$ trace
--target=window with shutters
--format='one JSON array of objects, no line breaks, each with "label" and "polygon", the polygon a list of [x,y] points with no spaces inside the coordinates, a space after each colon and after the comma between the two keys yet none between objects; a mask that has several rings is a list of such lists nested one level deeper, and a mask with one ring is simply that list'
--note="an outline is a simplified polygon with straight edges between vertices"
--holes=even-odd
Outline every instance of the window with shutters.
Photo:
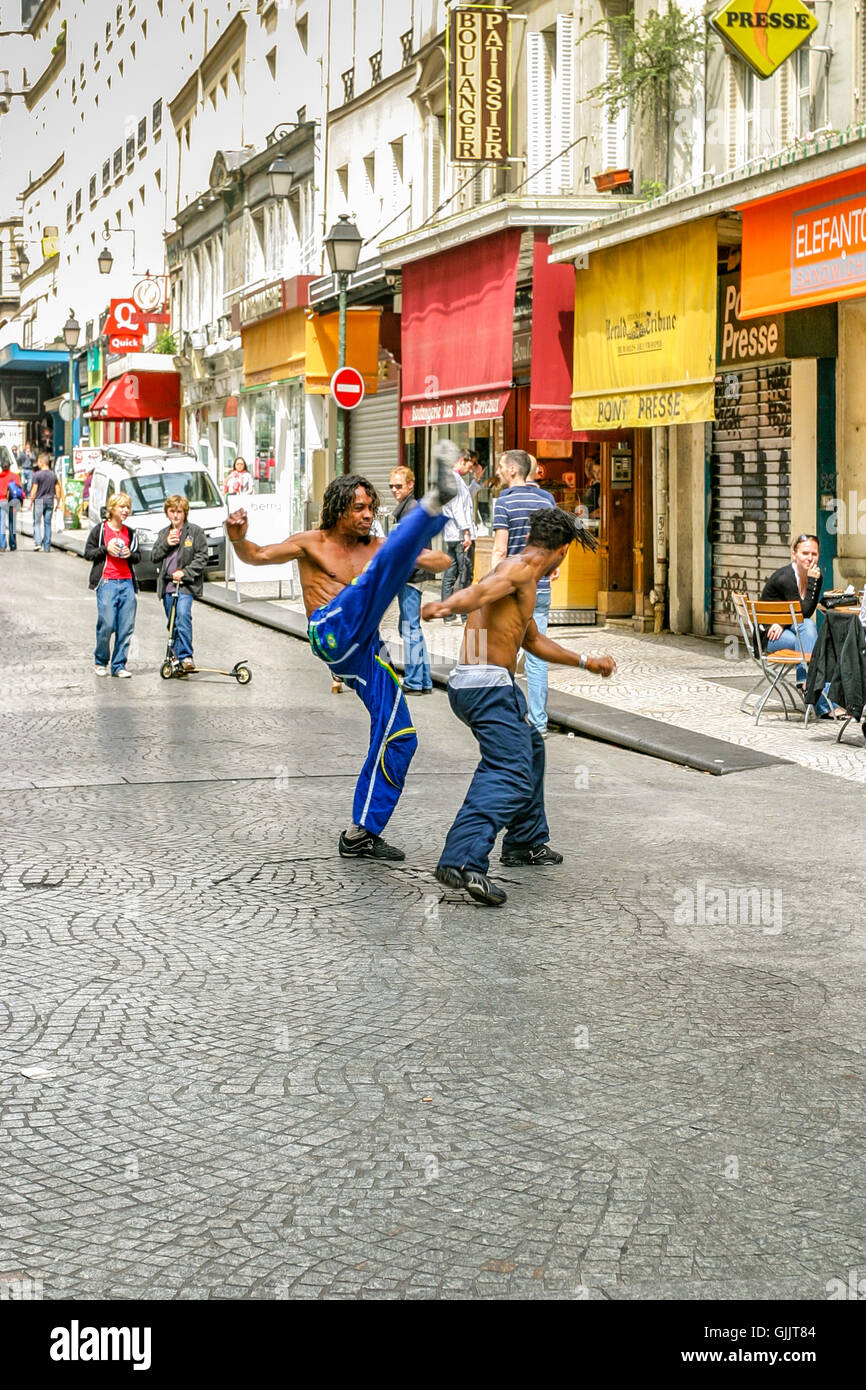
[{"label": "window with shutters", "polygon": [[139,154],[143,151],[146,145],[147,137],[147,123],[146,118],[141,118],[138,123],[137,140]]},{"label": "window with shutters", "polygon": [[122,148],[118,148],[114,153],[113,158],[113,175],[115,179],[119,179],[122,175],[123,159],[123,153]]},{"label": "window with shutters", "polygon": [[574,37],[574,21],[572,15],[559,15],[555,25],[544,31],[527,35],[527,173],[530,177],[526,188],[530,194],[561,193],[570,191],[573,186],[573,148],[575,126]]},{"label": "window with shutters", "polygon": [[162,118],[162,99],[158,99],[153,105],[152,112],[151,129],[154,136],[160,131]]},{"label": "window with shutters", "polygon": [[[630,167],[628,142],[629,126],[629,112],[624,106],[613,117],[605,106],[602,115],[601,148],[602,156],[602,172],[613,169],[621,169]],[[619,70],[620,62],[615,36],[612,32],[604,38],[603,59],[604,81],[608,80]]]},{"label": "window with shutters", "polygon": [[803,137],[814,129],[812,101],[812,83],[811,78],[812,56],[809,44],[804,44],[793,54],[796,136]]},{"label": "window with shutters", "polygon": [[436,213],[445,195],[445,116],[432,115],[428,118],[426,126],[426,154],[428,202],[426,216],[431,217]]},{"label": "window with shutters", "polygon": [[111,172],[110,159],[103,162],[102,171],[102,186],[103,192],[106,191],[110,184],[111,180]]},{"label": "window with shutters", "polygon": [[744,162],[749,162],[758,156],[760,140],[758,79],[752,71],[744,68],[742,74],[741,84],[743,115],[743,139],[742,150]]},{"label": "window with shutters", "polygon": [[97,176],[93,175],[90,179],[89,184],[89,200],[91,205],[96,202],[98,197],[97,184]]}]

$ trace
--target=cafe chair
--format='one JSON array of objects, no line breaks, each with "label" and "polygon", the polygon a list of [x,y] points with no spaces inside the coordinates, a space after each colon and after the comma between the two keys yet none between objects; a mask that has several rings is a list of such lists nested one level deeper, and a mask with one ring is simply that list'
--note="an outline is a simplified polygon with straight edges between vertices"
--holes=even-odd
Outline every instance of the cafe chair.
[{"label": "cafe chair", "polygon": [[[812,707],[806,703],[803,693],[796,684],[796,670],[799,665],[808,666],[810,657],[803,648],[798,625],[803,620],[801,606],[798,602],[753,600],[740,593],[732,593],[732,600],[745,647],[760,672],[760,678],[740,703],[740,712],[754,714],[756,725],[771,698],[777,699],[787,722],[789,711],[802,715],[807,724]],[[766,637],[762,630],[777,622],[783,628],[793,628],[798,646],[794,649],[766,653]]]}]

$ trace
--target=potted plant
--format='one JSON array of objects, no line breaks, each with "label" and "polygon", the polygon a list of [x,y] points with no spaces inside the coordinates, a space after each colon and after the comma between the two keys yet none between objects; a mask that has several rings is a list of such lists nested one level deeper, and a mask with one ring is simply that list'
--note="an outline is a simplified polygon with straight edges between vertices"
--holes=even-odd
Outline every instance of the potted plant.
[{"label": "potted plant", "polygon": [[626,192],[631,191],[633,176],[631,169],[610,169],[594,176],[594,181],[597,191],[602,192],[620,189]]}]

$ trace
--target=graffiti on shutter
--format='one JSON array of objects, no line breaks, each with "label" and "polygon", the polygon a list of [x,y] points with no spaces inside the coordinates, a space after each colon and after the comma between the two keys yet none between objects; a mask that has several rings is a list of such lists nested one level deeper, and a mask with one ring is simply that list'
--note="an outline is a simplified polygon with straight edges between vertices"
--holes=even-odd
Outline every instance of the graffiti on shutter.
[{"label": "graffiti on shutter", "polygon": [[713,428],[711,533],[713,578],[713,632],[720,633],[737,631],[731,593],[744,592],[757,599],[768,577],[789,559],[790,525],[791,392],[790,362],[783,362],[725,373],[716,380],[716,418]]}]

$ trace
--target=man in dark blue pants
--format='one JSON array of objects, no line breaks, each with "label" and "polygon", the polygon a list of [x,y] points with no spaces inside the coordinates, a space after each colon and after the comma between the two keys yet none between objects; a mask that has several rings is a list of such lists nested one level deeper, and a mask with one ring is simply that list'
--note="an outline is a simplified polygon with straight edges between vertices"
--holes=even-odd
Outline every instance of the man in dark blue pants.
[{"label": "man in dark blue pants", "polygon": [[506,828],[501,861],[505,866],[548,866],[562,863],[562,855],[550,849],[543,794],[545,747],[541,735],[527,721],[527,703],[514,678],[519,647],[543,660],[578,667],[609,677],[617,667],[612,657],[587,657],[568,650],[539,633],[533,618],[537,582],[562,564],[572,540],[594,549],[594,539],[566,511],[547,507],[531,514],[526,546],[519,555],[502,561],[487,577],[443,602],[425,604],[421,614],[426,619],[457,613],[470,614],[459,661],[449,677],[448,698],[457,717],[471,729],[479,743],[482,756],[462,806],[448,834],[436,872],[437,879],[446,886],[466,890],[476,902],[500,906],[507,895],[487,877],[489,857],[500,829]]},{"label": "man in dark blue pants", "polygon": [[243,510],[233,514],[226,523],[227,533],[242,561],[257,566],[297,559],[308,620],[308,633],[314,653],[329,666],[334,677],[354,687],[371,716],[370,747],[355,790],[352,824],[340,835],[339,850],[342,857],[367,857],[394,861],[406,858],[403,852],[382,840],[382,833],[396,806],[418,740],[399,681],[378,630],[381,618],[417,565],[434,573],[448,568],[448,556],[425,548],[445,523],[442,507],[456,492],[452,471],[457,449],[446,440],[437,446],[433,486],[417,506],[384,542],[370,534],[379,498],[371,484],[361,476],[345,475],[333,480],[324,493],[320,529],[295,535],[273,545],[259,546],[245,538],[247,519]]}]

